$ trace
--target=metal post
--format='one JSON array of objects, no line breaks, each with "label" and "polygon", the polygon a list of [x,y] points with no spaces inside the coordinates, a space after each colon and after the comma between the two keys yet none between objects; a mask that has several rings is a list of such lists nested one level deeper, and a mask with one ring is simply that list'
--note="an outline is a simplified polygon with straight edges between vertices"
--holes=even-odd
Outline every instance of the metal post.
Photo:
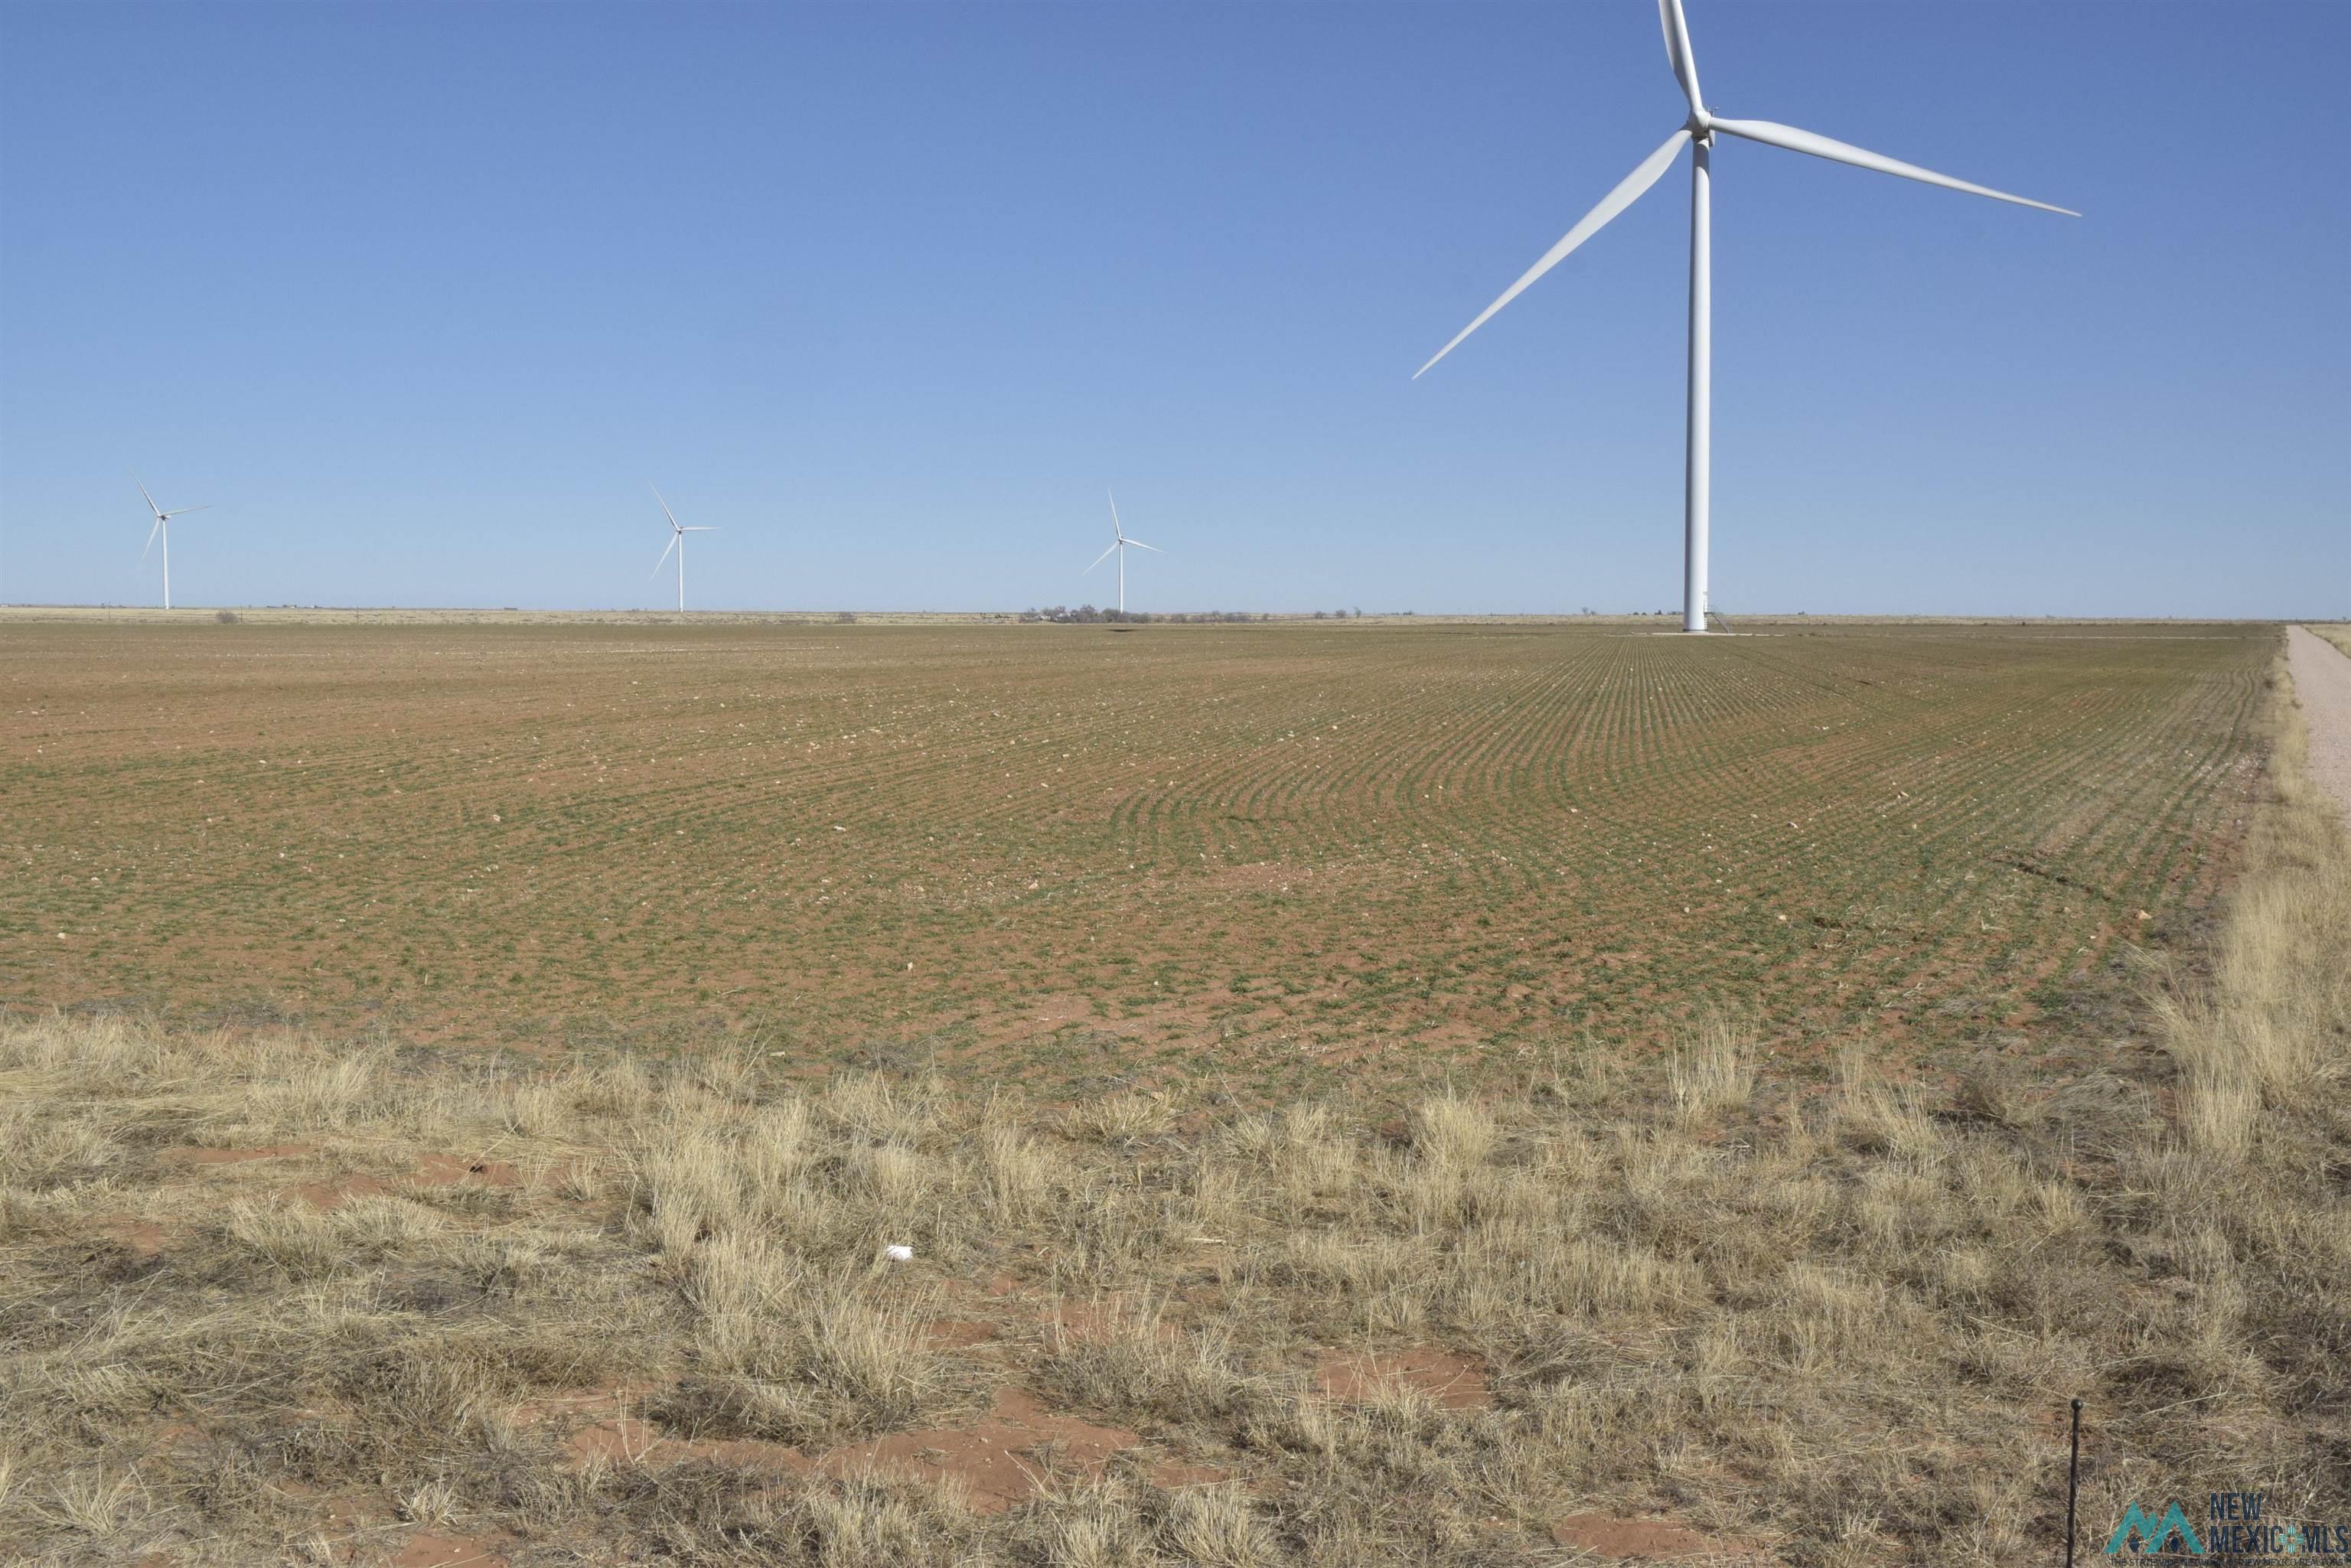
[{"label": "metal post", "polygon": [[2074,1562],[2076,1504],[2078,1477],[2080,1423],[2083,1401],[2076,1397],[2071,1400],[2071,1454],[2069,1461],[2068,1503],[2066,1534],[2066,1568],[2074,1568]]}]

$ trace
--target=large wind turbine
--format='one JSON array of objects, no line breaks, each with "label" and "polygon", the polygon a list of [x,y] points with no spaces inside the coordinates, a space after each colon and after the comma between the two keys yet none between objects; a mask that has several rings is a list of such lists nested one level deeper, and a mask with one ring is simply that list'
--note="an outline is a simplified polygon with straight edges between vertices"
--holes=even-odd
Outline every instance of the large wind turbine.
[{"label": "large wind turbine", "polygon": [[1681,0],[1657,0],[1669,64],[1688,103],[1688,120],[1414,376],[1417,377],[1636,200],[1658,180],[1686,143],[1693,147],[1687,365],[1684,632],[1703,632],[1707,627],[1710,471],[1710,154],[1717,132],[2013,204],[2073,216],[2077,213],[1952,178],[1799,129],[1767,121],[1716,118],[1704,109]]},{"label": "large wind turbine", "polygon": [[1128,548],[1138,548],[1160,554],[1164,551],[1124,535],[1115,509],[1114,494],[1110,494],[1110,503],[1113,522],[1114,542],[1084,570],[1089,573],[1114,552],[1118,558],[1118,610],[1123,614],[1125,610],[1125,552]]},{"label": "large wind turbine", "polygon": [[168,523],[171,518],[209,507],[183,507],[166,511],[158,507],[141,481],[134,479],[154,517],[154,522],[141,558],[142,563],[160,538],[162,545],[162,607],[168,610],[171,606],[169,563]]},{"label": "large wind turbine", "polygon": [[673,531],[671,538],[651,575],[657,575],[674,549],[676,553],[678,608],[682,613],[685,609],[684,556],[684,534],[695,531],[716,531],[715,526],[680,526],[655,486],[649,486],[662,507]]}]

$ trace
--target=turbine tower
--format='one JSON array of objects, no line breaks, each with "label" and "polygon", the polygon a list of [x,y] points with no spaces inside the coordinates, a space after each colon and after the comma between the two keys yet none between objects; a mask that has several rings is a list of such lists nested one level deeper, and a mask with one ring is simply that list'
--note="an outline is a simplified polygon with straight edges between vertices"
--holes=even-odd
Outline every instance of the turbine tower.
[{"label": "turbine tower", "polygon": [[209,508],[205,507],[183,507],[166,511],[158,507],[141,481],[134,476],[134,484],[138,486],[155,519],[141,558],[142,563],[160,538],[162,541],[162,608],[171,609],[169,562],[168,522],[172,517]]},{"label": "turbine tower", "polygon": [[1110,494],[1110,503],[1113,522],[1114,543],[1084,570],[1087,574],[1115,552],[1118,558],[1118,610],[1122,615],[1125,611],[1125,552],[1128,548],[1143,549],[1156,553],[1165,553],[1158,549],[1124,535],[1115,509],[1114,494]]},{"label": "turbine tower", "polygon": [[682,613],[685,609],[684,556],[684,534],[695,531],[716,531],[715,526],[681,526],[650,481],[649,486],[662,507],[672,529],[672,535],[652,574],[657,576],[674,549],[676,554],[678,609]]},{"label": "turbine tower", "polygon": [[1689,106],[1687,120],[1479,316],[1416,373],[1416,380],[1490,318],[1634,203],[1659,179],[1687,143],[1693,149],[1687,359],[1684,632],[1702,632],[1707,630],[1710,493],[1710,156],[1717,132],[1973,194],[2071,216],[2080,214],[1965,182],[1807,131],[1768,121],[1715,118],[1704,108],[1681,0],[1657,0],[1668,62]]}]

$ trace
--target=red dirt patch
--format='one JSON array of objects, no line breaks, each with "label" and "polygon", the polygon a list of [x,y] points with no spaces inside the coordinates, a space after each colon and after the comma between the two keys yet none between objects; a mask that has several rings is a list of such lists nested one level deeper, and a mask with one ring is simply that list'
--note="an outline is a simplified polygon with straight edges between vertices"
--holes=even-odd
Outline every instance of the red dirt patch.
[{"label": "red dirt patch", "polygon": [[901,1434],[829,1452],[817,1462],[827,1473],[844,1474],[868,1469],[897,1469],[921,1479],[953,1479],[963,1485],[971,1506],[980,1512],[1000,1512],[1037,1493],[1039,1478],[1048,1469],[1073,1467],[1095,1473],[1118,1450],[1140,1446],[1140,1436],[1122,1428],[1094,1425],[1074,1416],[1048,1411],[1035,1396],[1017,1388],[1000,1389],[989,1416],[969,1429],[937,1429]]},{"label": "red dirt patch", "polygon": [[1186,1486],[1214,1484],[1229,1479],[1231,1473],[1217,1467],[1170,1459],[1155,1463],[1149,1471],[1149,1478],[1154,1484],[1165,1490],[1176,1490]]},{"label": "red dirt patch", "polygon": [[942,1350],[967,1348],[998,1338],[997,1326],[983,1321],[937,1320],[925,1325],[925,1333],[932,1346]]},{"label": "red dirt patch", "polygon": [[520,1185],[520,1172],[506,1162],[470,1159],[461,1156],[428,1153],[419,1157],[415,1172],[408,1177],[389,1179],[358,1174],[332,1181],[304,1184],[297,1189],[302,1197],[319,1208],[332,1208],[355,1197],[392,1195],[403,1187],[475,1186],[509,1187]]},{"label": "red dirt patch", "polygon": [[[651,1421],[621,1415],[583,1427],[569,1435],[564,1446],[575,1463],[669,1466],[698,1458],[743,1468],[796,1474],[817,1471],[840,1477],[872,1469],[893,1469],[917,1479],[958,1482],[975,1510],[998,1513],[1037,1493],[1039,1478],[1051,1469],[1098,1471],[1113,1454],[1142,1444],[1137,1433],[1046,1409],[1037,1396],[1015,1388],[1000,1389],[989,1413],[974,1427],[914,1430],[829,1450],[812,1460],[795,1448],[751,1439],[690,1439],[667,1437]],[[1225,1479],[1217,1470],[1165,1460],[1152,1472],[1159,1485],[1173,1486]]]},{"label": "red dirt patch", "polygon": [[1627,1519],[1586,1512],[1562,1519],[1553,1525],[1552,1534],[1558,1544],[1596,1552],[1606,1558],[1663,1561],[1724,1552],[1734,1549],[1677,1522],[1660,1519]]},{"label": "red dirt patch", "polygon": [[171,1239],[169,1232],[160,1225],[125,1216],[101,1217],[94,1222],[99,1232],[141,1257],[153,1257],[165,1250]]},{"label": "red dirt patch", "polygon": [[565,1448],[576,1464],[600,1460],[609,1464],[670,1466],[698,1458],[743,1469],[806,1474],[811,1463],[796,1448],[755,1439],[692,1439],[665,1437],[653,1422],[624,1416],[580,1428],[566,1439]]},{"label": "red dirt patch", "polygon": [[508,1568],[509,1560],[490,1539],[420,1530],[392,1556],[392,1568]]},{"label": "red dirt patch", "polygon": [[381,1178],[361,1175],[356,1175],[334,1180],[299,1184],[296,1188],[298,1195],[315,1207],[323,1209],[331,1209],[354,1197],[388,1195],[394,1189]]},{"label": "red dirt patch", "polygon": [[549,1394],[513,1406],[510,1418],[518,1423],[539,1423],[572,1416],[625,1411],[629,1402],[659,1387],[659,1384],[640,1382],[610,1387],[587,1387]]},{"label": "red dirt patch", "polygon": [[1478,1362],[1434,1347],[1417,1346],[1390,1354],[1341,1352],[1327,1353],[1318,1363],[1316,1380],[1327,1398],[1357,1402],[1373,1396],[1383,1387],[1405,1387],[1426,1392],[1441,1407],[1451,1409],[1489,1409],[1493,1402],[1486,1375]]}]

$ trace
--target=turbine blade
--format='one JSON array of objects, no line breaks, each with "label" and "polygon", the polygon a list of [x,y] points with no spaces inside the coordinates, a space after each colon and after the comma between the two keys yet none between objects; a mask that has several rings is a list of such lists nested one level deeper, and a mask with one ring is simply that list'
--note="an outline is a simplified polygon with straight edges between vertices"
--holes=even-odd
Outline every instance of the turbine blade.
[{"label": "turbine blade", "polygon": [[678,532],[703,531],[717,531],[718,526],[711,525],[696,525],[693,526],[684,526],[679,528]]},{"label": "turbine blade", "polygon": [[674,517],[655,486],[649,482],[649,488],[655,496],[657,501],[661,506],[674,530],[677,529],[679,526]]},{"label": "turbine blade", "polygon": [[134,475],[134,483],[141,490],[143,497],[152,511],[159,517],[162,515],[161,509],[153,501],[151,494],[146,491],[142,482],[136,479]]},{"label": "turbine blade", "polygon": [[648,578],[657,576],[665,563],[671,552],[677,545],[680,534],[674,530]]},{"label": "turbine blade", "polygon": [[210,503],[204,506],[179,508],[159,514],[162,517],[168,519],[201,510],[210,509]]},{"label": "turbine blade", "polygon": [[1699,86],[1681,0],[1658,0],[1659,12],[1670,66],[1693,111],[1703,112]]},{"label": "turbine blade", "polygon": [[1988,198],[2076,217],[2080,213],[1962,181],[1790,126],[1767,121],[1715,119],[1711,128],[1751,141]]},{"label": "turbine blade", "polygon": [[157,536],[164,525],[164,520],[160,512],[151,528],[151,532],[142,549],[141,559],[142,564],[152,549]]},{"label": "turbine blade", "polygon": [[1156,547],[1149,546],[1142,541],[1129,538],[1122,541],[1134,548],[1139,548],[1157,553],[1166,553]]},{"label": "turbine blade", "polygon": [[1113,527],[1114,538],[1123,539],[1123,528],[1115,507],[1114,493],[1106,490],[1113,517]]},{"label": "turbine blade", "polygon": [[1415,374],[1416,380],[1520,294],[1641,196],[1659,178],[1691,136],[1687,128],[1678,130],[1618,184],[1535,264]]},{"label": "turbine blade", "polygon": [[1122,540],[1114,542],[1113,546],[1109,547],[1088,566],[1081,574],[1089,573],[1121,547]]}]

